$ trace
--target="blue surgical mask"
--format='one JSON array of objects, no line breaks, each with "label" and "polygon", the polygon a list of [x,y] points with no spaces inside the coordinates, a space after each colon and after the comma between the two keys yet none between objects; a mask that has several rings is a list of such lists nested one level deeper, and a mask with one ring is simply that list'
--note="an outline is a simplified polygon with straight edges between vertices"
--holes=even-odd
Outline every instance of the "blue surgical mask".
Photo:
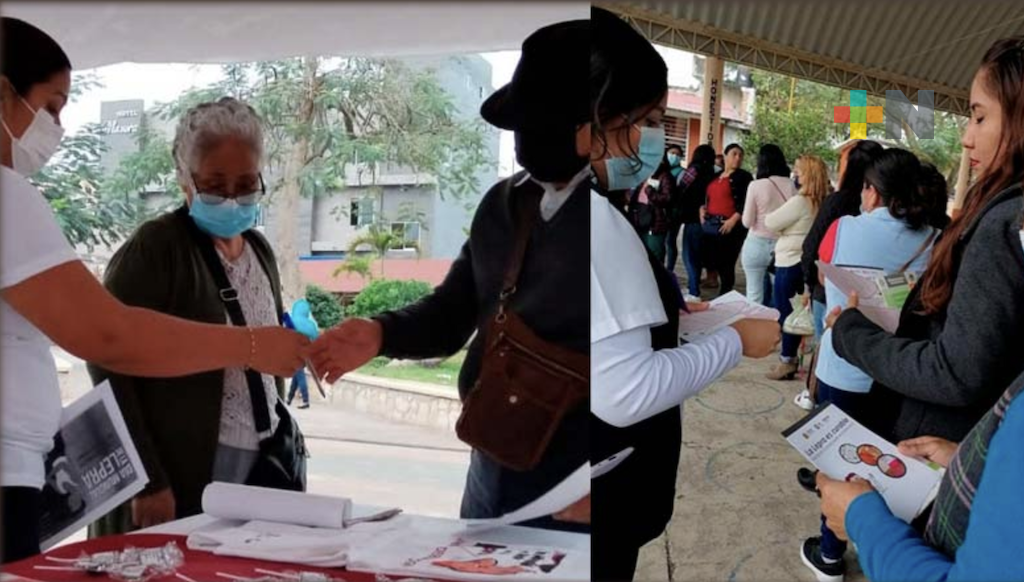
[{"label": "blue surgical mask", "polygon": [[192,201],[189,214],[198,227],[203,231],[215,237],[227,239],[238,235],[252,228],[255,224],[257,212],[257,204],[241,205],[234,200],[228,200],[216,205],[205,203],[199,195],[194,195]]},{"label": "blue surgical mask", "polygon": [[679,165],[680,159],[678,155],[674,154],[667,154],[667,160],[670,166],[675,167]]},{"label": "blue surgical mask", "polygon": [[630,190],[652,176],[657,169],[661,161],[665,146],[665,133],[664,128],[639,127],[641,136],[638,149],[638,155],[641,165],[639,170],[636,166],[636,161],[630,158],[622,157],[614,157],[606,160],[606,166],[608,178],[608,191]]}]

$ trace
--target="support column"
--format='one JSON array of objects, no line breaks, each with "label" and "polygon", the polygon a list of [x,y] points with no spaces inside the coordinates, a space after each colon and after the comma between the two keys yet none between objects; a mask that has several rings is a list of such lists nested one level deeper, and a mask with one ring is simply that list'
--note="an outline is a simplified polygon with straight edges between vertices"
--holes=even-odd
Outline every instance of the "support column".
[{"label": "support column", "polygon": [[706,56],[703,89],[703,102],[700,129],[700,143],[708,144],[715,148],[716,153],[721,153],[723,145],[720,141],[721,114],[722,102],[724,95],[723,84],[724,62],[721,58]]},{"label": "support column", "polygon": [[962,151],[953,201],[949,210],[950,217],[955,218],[963,208],[968,187],[969,189],[970,175],[970,161],[969,150],[963,147]]}]

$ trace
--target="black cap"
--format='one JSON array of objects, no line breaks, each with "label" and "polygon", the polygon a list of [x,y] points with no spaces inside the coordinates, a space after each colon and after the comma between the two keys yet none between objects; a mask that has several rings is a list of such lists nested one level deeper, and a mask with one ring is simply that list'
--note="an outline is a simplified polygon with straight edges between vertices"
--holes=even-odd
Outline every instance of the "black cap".
[{"label": "black cap", "polygon": [[524,41],[520,58],[510,83],[494,92],[481,106],[481,116],[489,123],[501,129],[516,131],[535,128],[540,129],[554,125],[579,125],[587,122],[589,105],[588,84],[590,37],[589,20],[575,20],[550,25],[536,31]]}]

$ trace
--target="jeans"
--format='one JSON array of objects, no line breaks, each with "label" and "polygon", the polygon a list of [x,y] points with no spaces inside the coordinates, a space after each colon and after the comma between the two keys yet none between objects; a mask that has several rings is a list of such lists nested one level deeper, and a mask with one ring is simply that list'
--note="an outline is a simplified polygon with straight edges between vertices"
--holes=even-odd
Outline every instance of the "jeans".
[{"label": "jeans", "polygon": [[296,390],[298,390],[302,398],[303,403],[309,404],[309,395],[307,379],[304,369],[300,369],[292,379],[287,401],[289,405],[295,396]]},{"label": "jeans", "polygon": [[679,256],[679,237],[682,227],[682,223],[673,220],[670,225],[665,241],[665,262],[667,270],[671,273],[675,273],[675,265]]},{"label": "jeans", "polygon": [[702,266],[701,255],[701,248],[703,233],[701,223],[686,223],[683,228],[683,259],[688,281],[688,293],[693,296],[700,297],[700,283]]},{"label": "jeans", "polygon": [[[784,323],[785,319],[794,311],[790,299],[803,292],[803,273],[799,264],[789,267],[776,267],[774,293],[775,307],[780,313],[780,326]],[[803,336],[783,333],[781,355],[784,361],[791,361],[795,360]]]},{"label": "jeans", "polygon": [[741,263],[746,279],[746,296],[749,301],[758,304],[765,304],[765,286],[762,282],[768,277],[767,269],[771,261],[771,257],[776,241],[771,239],[767,239],[750,233],[744,243],[741,254]]},{"label": "jeans", "polygon": [[824,331],[824,322],[826,314],[826,304],[812,299],[812,307],[816,341],[820,342],[822,336]]},{"label": "jeans", "polygon": [[[865,412],[869,409],[868,402],[868,393],[860,393],[852,392],[833,387],[818,379],[817,386],[816,403],[830,402],[854,419],[862,422]],[[841,559],[847,548],[847,542],[840,540],[826,525],[824,516],[822,516],[820,529],[821,537],[821,554],[828,559]]]}]

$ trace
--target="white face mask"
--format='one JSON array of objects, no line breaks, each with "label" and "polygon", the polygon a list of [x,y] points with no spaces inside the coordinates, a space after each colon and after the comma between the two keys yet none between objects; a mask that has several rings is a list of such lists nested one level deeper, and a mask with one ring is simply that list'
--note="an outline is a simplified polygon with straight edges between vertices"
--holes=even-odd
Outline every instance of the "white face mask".
[{"label": "white face mask", "polygon": [[[42,168],[56,152],[64,133],[64,128],[57,124],[52,116],[43,109],[34,110],[34,118],[20,138],[16,137],[4,121],[0,120],[5,130],[11,138],[13,170],[25,177],[32,176]],[[26,108],[33,112],[31,107],[24,99],[19,97]]]}]

